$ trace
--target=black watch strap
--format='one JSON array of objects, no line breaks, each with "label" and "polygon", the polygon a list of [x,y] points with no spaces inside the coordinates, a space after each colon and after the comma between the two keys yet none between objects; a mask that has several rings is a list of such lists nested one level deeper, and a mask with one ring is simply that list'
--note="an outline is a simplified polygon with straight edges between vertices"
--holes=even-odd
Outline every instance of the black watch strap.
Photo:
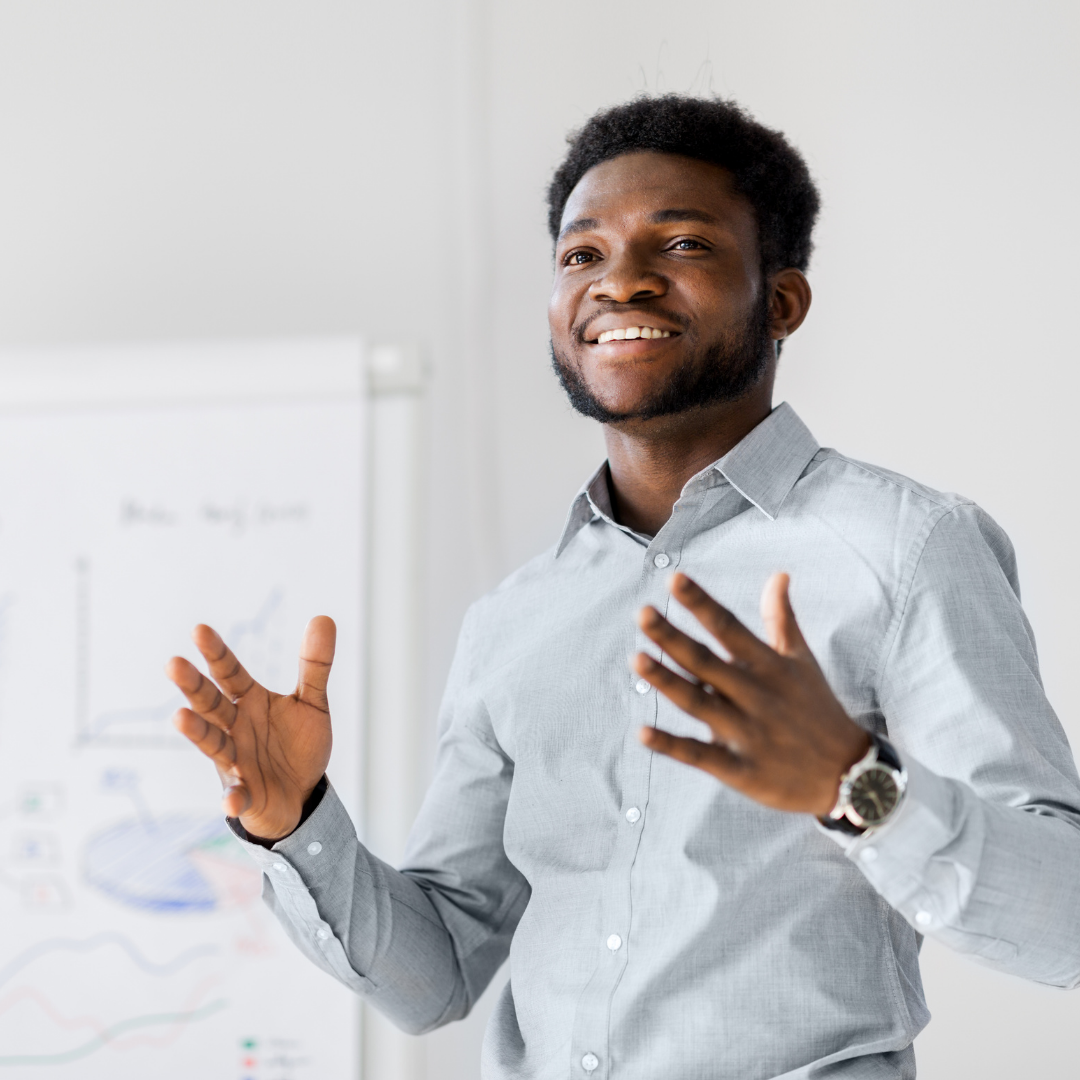
[{"label": "black watch strap", "polygon": [[[890,768],[899,771],[903,768],[900,758],[892,744],[883,736],[875,732],[868,733],[876,748],[878,761]],[[834,819],[826,815],[817,819],[825,828],[855,836],[862,836],[867,830],[866,826],[857,826],[845,816],[838,819]]]},{"label": "black watch strap", "polygon": [[879,761],[897,771],[901,770],[902,764],[896,750],[886,738],[875,732],[871,732],[870,736],[877,748]]},{"label": "black watch strap", "polygon": [[850,835],[858,836],[862,835],[867,831],[865,827],[857,826],[845,817],[834,819],[826,815],[817,819],[822,826],[832,831],[838,831]]}]

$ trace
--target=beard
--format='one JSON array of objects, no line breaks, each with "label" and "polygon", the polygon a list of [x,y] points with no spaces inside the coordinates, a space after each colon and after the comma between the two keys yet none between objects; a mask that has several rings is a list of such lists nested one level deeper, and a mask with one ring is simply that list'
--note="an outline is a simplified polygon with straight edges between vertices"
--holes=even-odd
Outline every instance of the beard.
[{"label": "beard", "polygon": [[[741,397],[755,385],[764,374],[774,354],[774,345],[769,332],[769,294],[764,289],[761,297],[741,328],[735,333],[693,350],[682,365],[651,395],[631,410],[621,412],[610,409],[599,400],[587,385],[579,369],[550,344],[553,368],[573,408],[583,415],[605,424],[675,415]],[[585,341],[580,331],[574,331],[579,341]]]}]

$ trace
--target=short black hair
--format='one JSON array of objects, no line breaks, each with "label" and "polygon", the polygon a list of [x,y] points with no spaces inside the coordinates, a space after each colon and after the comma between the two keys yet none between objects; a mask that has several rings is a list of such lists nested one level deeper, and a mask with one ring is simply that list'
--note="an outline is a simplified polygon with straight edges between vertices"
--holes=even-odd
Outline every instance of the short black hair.
[{"label": "short black hair", "polygon": [[644,96],[594,114],[583,127],[568,136],[569,152],[555,173],[548,190],[548,226],[553,241],[557,240],[563,209],[573,189],[588,170],[601,163],[629,152],[649,151],[686,156],[721,166],[731,174],[737,191],[749,201],[755,213],[758,230],[762,270],[766,276],[788,266],[806,271],[812,250],[812,233],[821,201],[804,159],[781,133],[765,127],[734,101],[669,94],[661,96]]}]

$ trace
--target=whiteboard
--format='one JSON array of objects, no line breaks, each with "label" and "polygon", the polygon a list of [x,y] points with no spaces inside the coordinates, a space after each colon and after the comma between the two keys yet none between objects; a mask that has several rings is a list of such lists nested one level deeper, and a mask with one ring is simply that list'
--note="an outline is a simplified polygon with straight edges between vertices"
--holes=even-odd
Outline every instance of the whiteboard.
[{"label": "whiteboard", "polygon": [[299,341],[86,349],[0,357],[0,1078],[271,1080],[352,1080],[359,1074],[359,1025],[356,998],[299,954],[260,900],[260,872],[223,824],[214,767],[173,731],[169,718],[181,701],[161,669],[174,653],[201,663],[187,635],[198,621],[218,628],[256,678],[281,691],[295,685],[297,648],[307,618],[326,613],[338,622],[338,650],[329,690],[335,724],[331,778],[355,817],[360,807],[365,440],[359,342]]}]

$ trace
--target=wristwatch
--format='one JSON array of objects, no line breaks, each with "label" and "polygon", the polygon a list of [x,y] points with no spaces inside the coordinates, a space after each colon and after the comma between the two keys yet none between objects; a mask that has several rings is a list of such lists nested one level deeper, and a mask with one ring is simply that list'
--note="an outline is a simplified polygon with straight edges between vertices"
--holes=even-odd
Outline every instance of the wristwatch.
[{"label": "wristwatch", "polygon": [[852,766],[841,778],[837,802],[827,817],[820,819],[823,825],[856,836],[882,826],[894,816],[901,804],[906,788],[907,778],[899,757],[892,745],[884,737],[870,732],[871,745],[866,755]]}]

